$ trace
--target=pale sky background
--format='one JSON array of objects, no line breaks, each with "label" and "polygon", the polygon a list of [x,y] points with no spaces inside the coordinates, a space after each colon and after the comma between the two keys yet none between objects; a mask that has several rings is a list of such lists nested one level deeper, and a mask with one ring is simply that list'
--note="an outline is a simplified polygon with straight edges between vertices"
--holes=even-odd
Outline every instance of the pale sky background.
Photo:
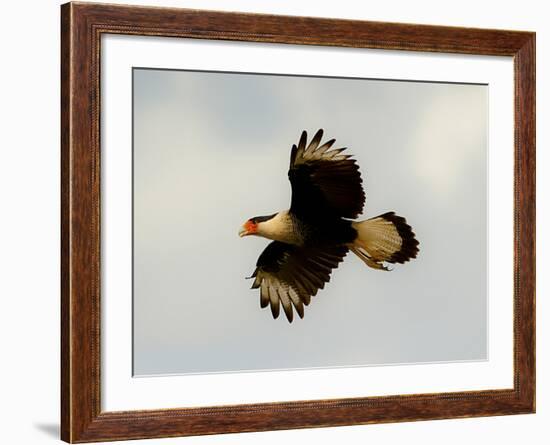
[{"label": "pale sky background", "polygon": [[[486,224],[487,86],[475,85],[134,69],[134,375],[145,375],[475,360],[487,358],[486,263]],[[325,128],[325,138],[336,138],[338,146],[347,146],[359,163],[367,198],[363,219],[392,210],[408,219],[420,242],[419,258],[386,272],[369,269],[351,252],[333,273],[330,283],[313,298],[303,317],[289,324],[283,314],[274,321],[269,310],[259,308],[259,290],[250,290],[251,280],[245,280],[253,271],[257,258],[269,241],[261,238],[236,236],[240,226],[247,218],[289,208],[291,188],[287,178],[290,149],[305,128],[310,138],[318,128]]]}]

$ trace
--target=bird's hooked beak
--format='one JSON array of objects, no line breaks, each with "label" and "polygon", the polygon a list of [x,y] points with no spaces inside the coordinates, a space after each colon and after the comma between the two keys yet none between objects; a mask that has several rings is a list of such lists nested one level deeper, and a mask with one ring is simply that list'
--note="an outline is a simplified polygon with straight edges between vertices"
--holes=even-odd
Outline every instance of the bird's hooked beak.
[{"label": "bird's hooked beak", "polygon": [[251,220],[247,220],[242,226],[238,233],[240,237],[242,237],[255,234],[257,233],[257,224]]}]

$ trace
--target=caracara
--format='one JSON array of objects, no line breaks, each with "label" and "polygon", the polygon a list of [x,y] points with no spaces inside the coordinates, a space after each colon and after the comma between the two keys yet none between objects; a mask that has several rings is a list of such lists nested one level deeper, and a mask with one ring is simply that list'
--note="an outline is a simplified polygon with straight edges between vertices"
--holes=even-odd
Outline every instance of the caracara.
[{"label": "caracara", "polygon": [[288,175],[292,189],[291,208],[268,216],[255,217],[246,221],[239,232],[239,236],[256,235],[273,240],[259,256],[254,272],[250,278],[254,278],[253,289],[260,288],[260,306],[264,308],[270,305],[273,318],[278,318],[281,304],[289,322],[293,321],[293,306],[301,319],[304,315],[304,308],[324,285],[330,280],[330,275],[350,250],[371,268],[388,270],[387,263],[404,263],[417,256],[419,244],[411,228],[404,218],[390,212],[362,221],[350,221],[361,214],[365,199],[359,167],[349,154],[341,154],[346,148],[332,149],[335,138],[320,145],[323,132],[320,128],[307,146],[307,133],[303,130],[298,145],[292,145]]}]

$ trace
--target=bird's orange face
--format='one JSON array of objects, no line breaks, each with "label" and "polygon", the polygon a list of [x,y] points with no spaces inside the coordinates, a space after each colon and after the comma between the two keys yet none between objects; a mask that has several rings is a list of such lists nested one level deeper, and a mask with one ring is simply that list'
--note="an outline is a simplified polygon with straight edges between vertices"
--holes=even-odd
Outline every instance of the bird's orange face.
[{"label": "bird's orange face", "polygon": [[258,223],[252,220],[253,219],[248,219],[242,226],[240,231],[239,232],[239,236],[242,237],[244,236],[256,234],[258,229]]}]

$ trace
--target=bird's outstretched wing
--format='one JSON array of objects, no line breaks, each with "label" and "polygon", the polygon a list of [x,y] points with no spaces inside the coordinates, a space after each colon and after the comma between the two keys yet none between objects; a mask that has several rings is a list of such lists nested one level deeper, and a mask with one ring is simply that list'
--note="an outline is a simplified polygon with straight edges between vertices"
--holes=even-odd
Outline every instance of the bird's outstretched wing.
[{"label": "bird's outstretched wing", "polygon": [[251,277],[255,278],[252,288],[260,288],[260,305],[263,309],[269,304],[274,318],[278,318],[281,304],[289,323],[293,320],[293,306],[301,319],[304,315],[304,305],[308,305],[311,299],[330,279],[331,272],[343,259],[349,249],[342,245],[334,245],[314,247],[302,247],[274,241],[267,246],[258,259],[255,271]]},{"label": "bird's outstretched wing", "polygon": [[304,219],[313,219],[321,215],[329,215],[347,218],[356,218],[362,211],[365,199],[359,167],[350,155],[342,154],[345,148],[330,149],[336,140],[332,139],[320,146],[323,130],[319,129],[307,147],[307,133],[303,130],[298,146],[293,145],[291,152],[290,166],[288,174],[292,187],[292,197],[290,211]]}]

